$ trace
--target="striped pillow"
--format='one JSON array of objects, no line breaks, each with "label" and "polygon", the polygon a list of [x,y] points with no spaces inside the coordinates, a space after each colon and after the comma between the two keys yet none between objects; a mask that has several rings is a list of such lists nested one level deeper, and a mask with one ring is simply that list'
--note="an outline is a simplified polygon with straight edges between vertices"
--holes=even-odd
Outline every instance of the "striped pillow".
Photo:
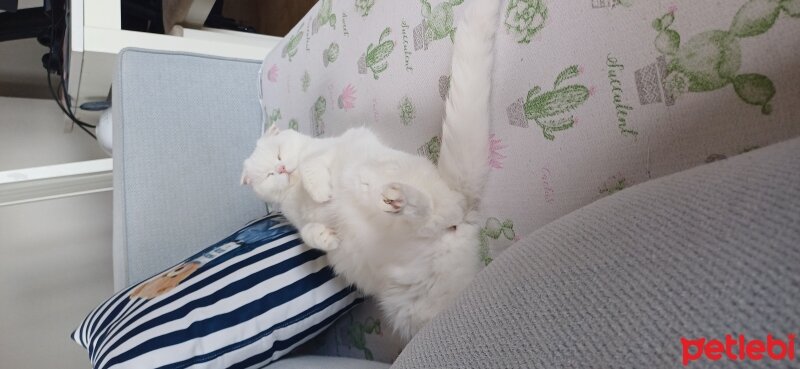
[{"label": "striped pillow", "polygon": [[117,293],[92,311],[72,334],[72,339],[87,350],[94,368],[182,368],[191,367],[247,368],[266,364],[277,359],[322,331],[341,315],[362,300],[356,290],[334,275],[322,253],[305,246],[294,228],[281,215],[273,214],[253,222],[221,241],[160,274]]}]

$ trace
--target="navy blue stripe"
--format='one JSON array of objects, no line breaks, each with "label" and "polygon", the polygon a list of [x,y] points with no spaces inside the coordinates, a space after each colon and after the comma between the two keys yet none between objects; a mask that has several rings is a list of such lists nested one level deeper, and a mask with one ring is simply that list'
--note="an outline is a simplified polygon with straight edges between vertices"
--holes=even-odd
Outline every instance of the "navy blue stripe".
[{"label": "navy blue stripe", "polygon": [[94,357],[93,351],[95,351],[95,347],[97,346],[98,342],[102,342],[102,340],[106,333],[100,334],[100,332],[102,327],[106,327],[106,324],[113,324],[117,322],[117,320],[121,314],[124,314],[132,303],[131,301],[123,301],[115,307],[113,309],[100,326],[98,326],[98,330],[92,330],[93,339],[89,340],[89,345],[88,349],[90,353],[90,357]]},{"label": "navy blue stripe", "polygon": [[[177,309],[164,314],[159,317],[143,323],[121,337],[108,347],[98,361],[98,363],[103,362],[108,354],[121,344],[141,333],[174,320],[178,320],[184,317],[194,310],[203,307],[212,305],[219,301],[251,288],[264,281],[286,272],[325,255],[317,250],[309,250],[301,254],[297,255],[277,264],[267,267],[246,277],[231,283],[209,295],[190,302]],[[192,338],[183,336],[163,340],[173,343],[165,344],[156,344],[162,337],[156,337],[110,360],[106,367],[112,366],[113,364],[123,362],[157,348],[177,343]],[[270,298],[274,306],[276,302],[287,301],[295,297],[291,292],[301,292],[305,290],[294,287],[296,283],[269,294],[275,296]],[[193,329],[188,330],[194,334],[198,328],[193,322]],[[212,326],[215,330],[220,328]]]},{"label": "navy blue stripe", "polygon": [[89,350],[90,357],[93,361],[97,357],[100,351],[97,348],[104,346],[105,338],[109,333],[114,331],[118,326],[130,316],[147,305],[147,300],[138,299],[132,300],[125,304],[127,310],[116,316],[114,321],[113,321],[101,331],[96,332],[95,335],[96,339],[92,340]]},{"label": "navy blue stripe", "polygon": [[[177,301],[194,292],[234,273],[245,267],[297,246],[302,245],[302,240],[298,238],[279,245],[277,245],[246,258],[221,270],[209,275],[192,285],[147,307],[108,337],[104,337],[101,341],[105,342],[101,346],[100,351],[104,352],[109,351],[105,348],[110,342],[120,341],[115,338],[119,333],[132,324],[136,323],[147,314],[171,303]],[[190,278],[201,278],[209,271],[204,267],[198,270],[196,275],[190,276]],[[288,229],[285,237],[296,233],[295,229]],[[259,250],[262,248],[258,248],[254,250]]]},{"label": "navy blue stripe", "polygon": [[285,340],[277,341],[267,350],[228,367],[227,369],[241,369],[250,367],[264,362],[268,360],[273,356],[275,352],[285,350],[313,336],[322,329],[331,324],[350,309],[363,301],[360,297],[339,312],[341,313],[332,315],[322,321],[303,331],[296,334],[290,338]]},{"label": "navy blue stripe", "polygon": [[101,309],[95,309],[87,318],[84,325],[86,341],[84,342],[85,346],[87,349],[94,335],[96,325],[100,316],[101,318],[105,312],[119,300],[120,296],[124,296],[129,291],[135,287],[133,285],[117,294],[116,296],[112,297],[113,301],[105,306],[105,308]]},{"label": "navy blue stripe", "polygon": [[[306,310],[272,326],[267,329],[241,341],[229,345],[205,354],[192,357],[182,361],[160,367],[157,369],[181,369],[196,364],[208,361],[225,354],[249,345],[262,339],[277,330],[294,324],[307,318],[308,317],[325,309],[355,292],[354,287],[348,287],[341,290]],[[307,289],[303,293],[313,290],[315,287],[310,287],[302,286]],[[336,277],[331,271],[330,278],[322,283],[324,283]],[[332,315],[338,315],[342,312],[338,311]],[[261,315],[260,311],[256,316]],[[240,323],[246,322],[243,319]]]}]

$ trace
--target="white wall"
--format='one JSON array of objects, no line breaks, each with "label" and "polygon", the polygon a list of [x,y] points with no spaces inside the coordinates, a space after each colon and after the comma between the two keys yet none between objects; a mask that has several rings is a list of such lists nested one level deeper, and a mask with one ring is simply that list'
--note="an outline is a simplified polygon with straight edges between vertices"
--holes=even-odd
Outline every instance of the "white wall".
[{"label": "white wall", "polygon": [[[69,340],[69,334],[90,310],[112,293],[111,230],[112,198],[109,192],[97,194],[5,207],[0,207],[0,368],[85,369],[90,367],[86,352]],[[0,170],[95,159],[105,156],[92,139],[77,129],[71,133],[64,133],[63,117],[52,100],[0,98]]]}]

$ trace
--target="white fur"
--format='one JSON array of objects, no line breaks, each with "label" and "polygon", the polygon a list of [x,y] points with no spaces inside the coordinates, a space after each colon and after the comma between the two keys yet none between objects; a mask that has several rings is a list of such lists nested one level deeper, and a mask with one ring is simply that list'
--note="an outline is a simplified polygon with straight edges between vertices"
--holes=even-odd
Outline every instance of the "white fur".
[{"label": "white fur", "polygon": [[367,128],[351,129],[339,137],[319,139],[272,128],[259,141],[253,154],[245,161],[242,182],[251,185],[256,193],[267,202],[279,204],[284,214],[301,231],[301,236],[308,246],[324,250],[336,272],[368,294],[375,296],[393,329],[405,338],[409,338],[436,315],[448,307],[482,267],[478,256],[479,226],[470,219],[484,186],[488,171],[489,96],[493,38],[497,24],[499,0],[474,0],[456,34],[451,87],[444,123],[443,145],[438,168],[426,159],[388,148]]}]

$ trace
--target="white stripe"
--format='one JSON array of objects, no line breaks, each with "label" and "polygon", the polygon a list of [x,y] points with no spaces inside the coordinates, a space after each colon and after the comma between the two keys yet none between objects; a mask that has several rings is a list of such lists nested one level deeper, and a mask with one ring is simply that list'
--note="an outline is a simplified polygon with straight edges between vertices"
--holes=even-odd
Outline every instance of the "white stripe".
[{"label": "white stripe", "polygon": [[[116,336],[114,341],[106,341],[98,351],[105,352],[107,347],[126,333],[142,324],[160,316],[185,304],[211,294],[220,288],[225,286],[236,280],[243,278],[264,268],[263,264],[276,264],[284,260],[301,253],[299,249],[307,250],[304,245],[300,244],[242,269],[201,289],[157,309],[138,319],[119,333],[115,333],[131,321],[136,314],[129,316],[110,333]],[[256,251],[237,256],[217,265],[203,273],[201,277],[190,278],[177,286],[168,295],[147,301],[149,305],[155,304],[162,299],[175,294],[218,273],[228,267],[246,259],[250,258],[297,239],[298,235],[294,233],[253,249]]]},{"label": "white stripe", "polygon": [[[171,332],[186,328],[192,323],[234,310],[245,304],[297,281],[328,266],[327,261],[324,257],[320,257],[263,282],[249,289],[217,302],[213,305],[193,310],[186,316],[178,320],[172,321],[141,333],[125,342],[113,350],[98,367],[104,367],[110,359],[121,353],[125,352],[150,339]],[[152,351],[146,354],[142,355],[145,362],[152,362],[156,367],[177,361],[168,352],[191,352],[198,342],[190,341]],[[202,340],[203,352],[209,352],[225,346],[231,342],[230,338],[223,340],[214,340],[213,336],[224,335],[234,327],[213,333]],[[204,288],[209,294],[232,282],[228,280],[222,280]],[[269,258],[257,264],[259,270],[274,264]],[[274,317],[273,322],[287,314],[281,309],[272,309],[277,310],[282,314],[272,313]],[[152,361],[160,356],[164,362],[158,362]],[[242,276],[233,276],[234,281]],[[184,303],[193,300],[183,300]]]}]

